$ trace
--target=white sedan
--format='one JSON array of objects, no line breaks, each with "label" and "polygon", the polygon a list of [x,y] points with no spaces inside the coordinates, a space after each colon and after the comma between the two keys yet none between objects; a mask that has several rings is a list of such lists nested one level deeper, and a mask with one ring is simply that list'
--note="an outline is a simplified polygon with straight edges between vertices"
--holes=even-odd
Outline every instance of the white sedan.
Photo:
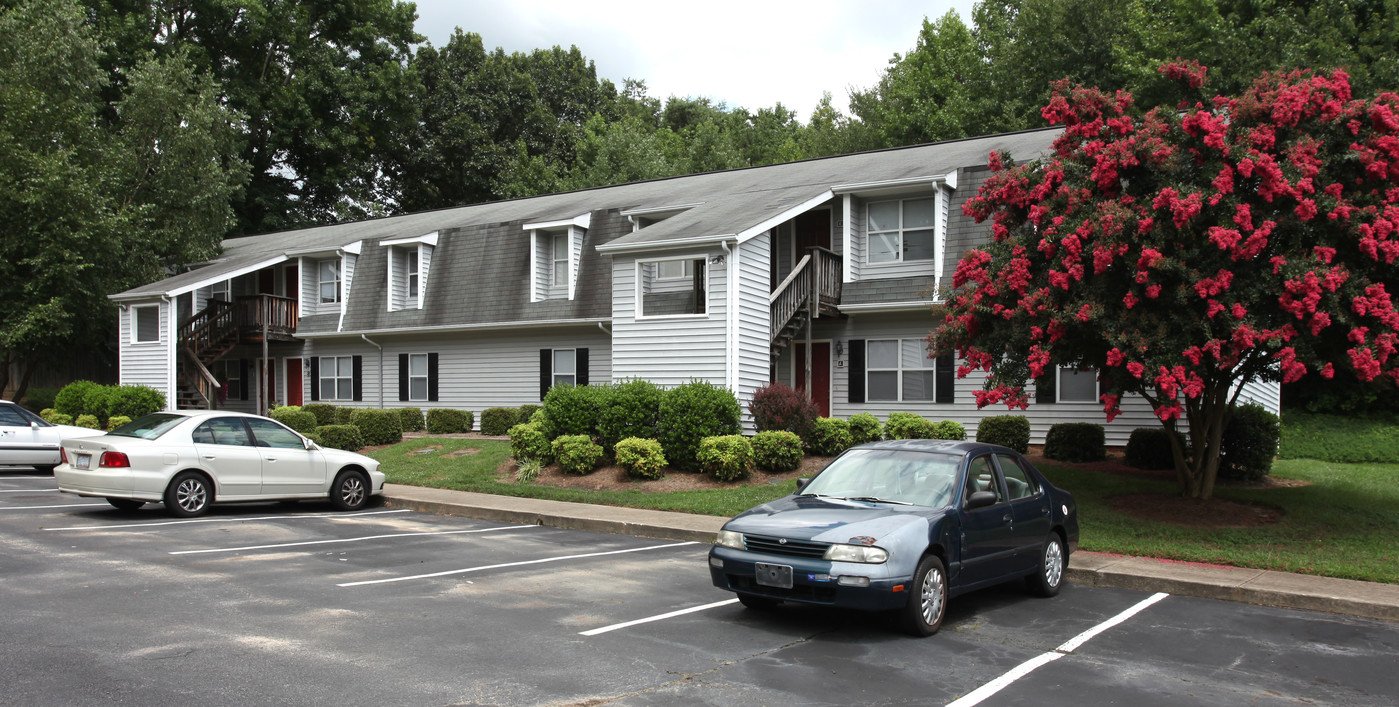
[{"label": "white sedan", "polygon": [[382,494],[385,477],[375,459],[351,452],[323,448],[274,420],[250,414],[222,411],[173,411],[146,415],[103,436],[64,441],[61,464],[54,470],[58,491],[89,497],[104,497],[117,509],[133,510],[148,502],[162,502],[168,512],[183,517],[200,515],[216,502],[316,499],[327,498],[339,510],[356,510],[365,506],[371,495]]},{"label": "white sedan", "polygon": [[51,472],[60,462],[60,444],[62,440],[78,437],[102,435],[101,431],[87,428],[51,424],[37,415],[10,401],[0,400],[0,466],[28,466],[45,473]]}]

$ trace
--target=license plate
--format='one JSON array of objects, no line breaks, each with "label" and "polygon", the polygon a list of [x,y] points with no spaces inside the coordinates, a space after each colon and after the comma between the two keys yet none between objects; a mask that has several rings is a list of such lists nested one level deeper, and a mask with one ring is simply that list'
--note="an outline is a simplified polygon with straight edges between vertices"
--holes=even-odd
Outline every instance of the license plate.
[{"label": "license plate", "polygon": [[81,469],[90,469],[91,455],[85,454],[80,454],[75,456],[75,461],[73,467]]},{"label": "license plate", "polygon": [[755,581],[758,585],[779,588],[789,589],[793,587],[793,574],[791,566],[762,563],[755,563],[756,573]]}]

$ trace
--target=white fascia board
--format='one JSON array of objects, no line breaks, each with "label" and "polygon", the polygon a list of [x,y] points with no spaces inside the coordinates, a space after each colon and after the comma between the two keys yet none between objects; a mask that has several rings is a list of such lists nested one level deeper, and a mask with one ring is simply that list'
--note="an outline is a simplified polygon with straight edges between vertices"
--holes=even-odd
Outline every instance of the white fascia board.
[{"label": "white fascia board", "polygon": [[625,217],[642,216],[665,213],[678,213],[704,204],[706,202],[695,202],[695,203],[631,209],[620,211],[619,215]]},{"label": "white fascia board", "polygon": [[861,313],[887,313],[926,310],[932,305],[941,304],[941,300],[936,299],[930,300],[895,302],[882,302],[838,305],[839,310],[844,313],[856,314]]},{"label": "white fascia board", "polygon": [[799,204],[768,218],[749,228],[737,234],[737,239],[740,244],[777,226],[830,200],[834,193],[830,191],[825,191]]},{"label": "white fascia board", "polygon": [[898,191],[904,191],[915,188],[932,188],[941,183],[947,183],[955,189],[956,170],[946,175],[932,175],[901,179],[839,185],[832,187],[831,191],[835,194],[844,194],[848,193],[866,195]]},{"label": "white fascia board", "polygon": [[362,335],[384,335],[448,333],[467,331],[542,328],[574,325],[579,326],[595,327],[599,324],[610,324],[612,320],[609,316],[602,318],[567,319],[532,321],[504,322],[495,322],[475,324],[441,325],[435,326],[374,329],[312,333],[297,333],[298,338],[312,339],[323,338],[352,337],[357,338]]},{"label": "white fascia board", "polygon": [[524,224],[522,228],[527,231],[534,230],[542,230],[561,229],[566,227],[573,226],[584,229],[589,229],[591,218],[591,211],[570,219]]},{"label": "white fascia board", "polygon": [[611,243],[599,245],[594,248],[600,253],[628,253],[669,250],[692,247],[698,245],[711,245],[716,246],[723,241],[735,239],[735,234],[718,234],[666,240],[630,243]]},{"label": "white fascia board", "polygon": [[230,271],[221,271],[206,278],[163,292],[149,292],[131,295],[121,294],[110,295],[109,299],[116,301],[143,299],[162,296],[175,297],[221,281],[228,280],[285,262],[290,258],[283,254]]},{"label": "white fascia board", "polygon": [[363,243],[363,241],[361,240],[346,245],[337,250],[357,256],[361,254]]},{"label": "white fascia board", "polygon": [[436,247],[438,242],[439,231],[435,231],[421,236],[379,241],[379,245],[384,247],[401,245],[418,244],[424,244]]}]

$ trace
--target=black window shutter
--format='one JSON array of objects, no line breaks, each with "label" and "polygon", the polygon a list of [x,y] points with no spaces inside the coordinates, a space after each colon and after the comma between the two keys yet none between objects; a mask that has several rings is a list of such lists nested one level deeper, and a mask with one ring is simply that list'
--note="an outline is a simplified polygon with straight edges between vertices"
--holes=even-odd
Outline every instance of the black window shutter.
[{"label": "black window shutter", "polygon": [[239,377],[241,385],[240,396],[240,400],[249,400],[249,392],[253,382],[249,380],[249,363],[247,359],[238,359]]},{"label": "black window shutter", "polygon": [[1039,404],[1051,404],[1056,402],[1056,385],[1057,368],[1051,365],[1045,374],[1039,378],[1035,379],[1036,387],[1035,403]]},{"label": "black window shutter", "polygon": [[947,354],[935,359],[935,403],[954,403],[955,373],[954,358],[952,354]]},{"label": "black window shutter", "polygon": [[315,402],[320,400],[320,370],[319,357],[310,357],[310,366],[311,392],[310,399]]},{"label": "black window shutter", "polygon": [[438,401],[439,390],[438,385],[439,363],[439,353],[428,353],[428,401],[433,402]]},{"label": "black window shutter", "polygon": [[409,354],[403,353],[398,356],[399,362],[398,381],[399,401],[405,401],[409,400]]},{"label": "black window shutter", "polygon": [[866,340],[851,340],[848,342],[849,348],[848,390],[848,403],[864,403],[866,395],[865,375],[866,365]]},{"label": "black window shutter", "polygon": [[589,384],[589,375],[588,371],[589,361],[589,352],[588,348],[575,348],[576,356],[575,364],[576,376],[576,384],[579,386],[584,386]]},{"label": "black window shutter", "polygon": [[362,381],[363,373],[362,356],[356,355],[352,357],[352,385],[353,393],[352,400],[357,402],[362,401]]},{"label": "black window shutter", "polygon": [[544,399],[552,382],[552,349],[540,349],[540,401]]}]

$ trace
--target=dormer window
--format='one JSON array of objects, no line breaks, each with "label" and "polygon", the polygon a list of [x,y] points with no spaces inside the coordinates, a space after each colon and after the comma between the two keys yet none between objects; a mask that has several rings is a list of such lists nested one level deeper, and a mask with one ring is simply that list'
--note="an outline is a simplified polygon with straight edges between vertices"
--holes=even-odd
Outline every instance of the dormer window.
[{"label": "dormer window", "polygon": [[590,221],[590,214],[583,214],[573,219],[524,224],[523,228],[530,234],[530,302],[537,302],[553,299],[574,299],[584,241]]},{"label": "dormer window", "polygon": [[415,250],[411,250],[404,254],[406,260],[405,264],[408,293],[408,298],[416,300],[419,296],[419,253]]},{"label": "dormer window", "polygon": [[921,198],[875,202],[868,205],[868,230],[869,240],[868,263],[887,263],[934,259],[936,255],[936,201],[932,198]]},{"label": "dormer window", "polygon": [[551,287],[566,287],[568,283],[570,253],[569,252],[569,234],[565,233],[557,234],[552,237],[551,277]]},{"label": "dormer window", "polygon": [[341,297],[340,282],[340,261],[336,259],[319,261],[318,265],[319,281],[319,302],[323,304],[340,302]]},{"label": "dormer window", "polygon": [[382,241],[381,245],[387,247],[387,311],[422,308],[430,271],[431,260],[438,240],[437,231],[423,236]]}]

